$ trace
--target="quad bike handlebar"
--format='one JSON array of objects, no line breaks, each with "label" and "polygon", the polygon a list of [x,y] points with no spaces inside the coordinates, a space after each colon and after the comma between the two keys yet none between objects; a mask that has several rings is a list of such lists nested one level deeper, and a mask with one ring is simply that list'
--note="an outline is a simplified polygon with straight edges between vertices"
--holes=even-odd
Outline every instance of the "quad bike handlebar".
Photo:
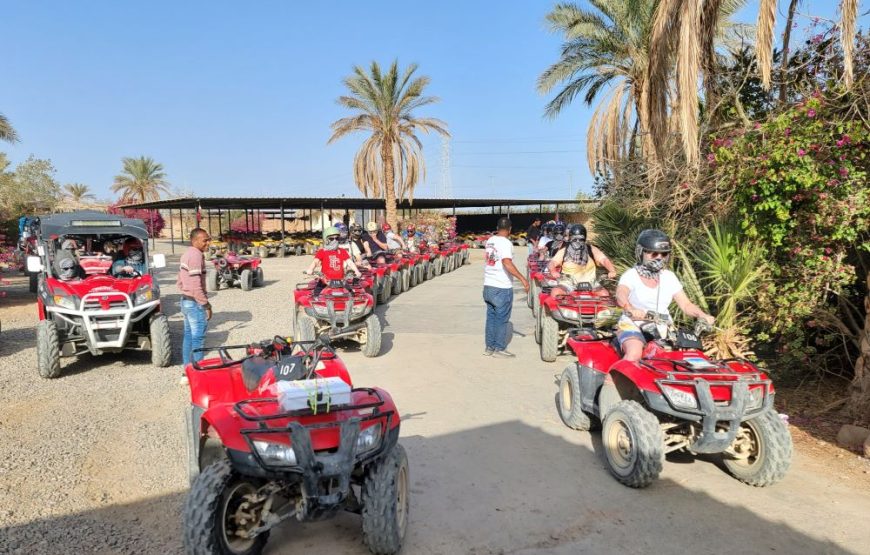
[{"label": "quad bike handlebar", "polygon": [[[192,360],[191,365],[196,371],[201,371],[221,369],[240,364],[247,360],[256,356],[267,358],[275,358],[285,353],[290,354],[297,347],[304,353],[305,365],[313,371],[322,356],[323,352],[335,354],[330,335],[325,333],[320,335],[314,341],[288,341],[285,337],[276,335],[271,339],[267,339],[249,344],[214,347],[205,347],[193,350],[191,354],[213,352],[217,350],[221,363],[204,366],[196,359]],[[229,351],[244,350],[245,355],[239,358],[234,358]]]}]

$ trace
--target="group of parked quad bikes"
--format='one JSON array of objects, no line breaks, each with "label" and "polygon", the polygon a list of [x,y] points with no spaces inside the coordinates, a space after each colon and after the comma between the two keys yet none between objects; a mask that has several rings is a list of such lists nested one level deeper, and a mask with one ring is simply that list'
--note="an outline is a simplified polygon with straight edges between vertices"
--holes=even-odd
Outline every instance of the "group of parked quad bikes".
[{"label": "group of parked quad bikes", "polygon": [[[297,339],[280,336],[247,345],[226,345],[199,349],[186,369],[192,402],[185,412],[190,490],[183,511],[183,541],[187,554],[260,554],[273,527],[291,518],[301,521],[324,520],[344,511],[361,514],[364,544],[375,554],[399,553],[407,530],[410,487],[407,456],[398,441],[401,420],[393,399],[384,389],[356,387],[331,342],[363,330],[368,339],[362,351],[369,356],[376,356],[380,343],[380,326],[374,336],[372,307],[413,286],[467,263],[467,246],[452,243],[428,244],[420,242],[410,252],[392,252],[361,267],[362,277],[327,285],[315,294],[311,283],[300,284],[294,295],[299,307]],[[166,266],[163,255],[148,256],[147,233],[143,221],[94,212],[80,212],[35,218],[27,238],[26,269],[37,276],[37,350],[39,373],[47,379],[61,376],[59,357],[150,348],[154,365],[167,366],[170,361],[169,331],[153,269]]]},{"label": "group of parked quad bikes", "polygon": [[[565,226],[557,223],[548,230],[553,239],[549,246],[531,249],[526,269],[530,285],[527,301],[535,317],[535,339],[540,345],[540,359],[551,363],[563,352],[575,360],[562,371],[556,401],[561,420],[570,428],[582,431],[600,429],[607,467],[617,480],[630,487],[643,488],[659,477],[666,454],[680,450],[693,454],[717,454],[729,473],[749,486],[768,486],[782,479],[790,466],[793,447],[788,427],[773,407],[775,390],[769,377],[749,360],[735,358],[714,361],[703,352],[701,337],[713,328],[700,319],[691,330],[676,324],[666,315],[649,312],[639,327],[647,344],[639,361],[625,360],[615,334],[622,311],[615,302],[615,281],[599,276],[590,283],[575,283],[572,291],[566,293],[559,279],[559,266],[550,260],[567,237]],[[573,226],[569,233],[586,238],[585,226]]]},{"label": "group of parked quad bikes", "polygon": [[222,233],[218,239],[211,242],[207,254],[208,258],[231,252],[243,255],[258,256],[263,259],[271,256],[284,257],[290,255],[300,256],[306,254],[313,254],[320,246],[322,242],[318,233],[314,231],[294,232],[290,233],[272,232],[263,233],[259,232],[246,232],[230,231]]}]

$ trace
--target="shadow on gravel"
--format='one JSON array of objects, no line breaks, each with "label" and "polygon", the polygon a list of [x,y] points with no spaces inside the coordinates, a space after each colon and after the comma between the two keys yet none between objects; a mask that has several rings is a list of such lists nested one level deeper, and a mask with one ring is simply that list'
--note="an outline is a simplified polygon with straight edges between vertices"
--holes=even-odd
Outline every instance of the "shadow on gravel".
[{"label": "shadow on gravel", "polygon": [[[400,439],[409,455],[411,484],[410,520],[404,553],[475,554],[663,553],[769,553],[846,555],[851,552],[832,542],[812,538],[780,520],[802,514],[806,527],[840,520],[847,508],[839,509],[840,515],[828,515],[829,505],[813,514],[823,503],[803,495],[789,496],[789,480],[770,489],[753,489],[735,482],[727,486],[734,496],[728,504],[664,478],[643,491],[626,488],[612,479],[600,458],[589,449],[520,422],[514,421],[433,437],[411,436]],[[181,492],[163,497],[0,528],[0,553],[175,553],[180,551],[180,509],[185,493]],[[272,531],[266,554],[365,554],[359,517],[345,512],[332,521],[302,524],[290,520]],[[753,503],[787,507],[798,502],[805,508],[767,516],[740,506],[742,497]],[[843,539],[858,548],[858,535]],[[814,528],[834,535],[835,528]]]},{"label": "shadow on gravel", "polygon": [[3,328],[0,332],[0,357],[10,356],[36,345],[36,330],[35,325],[25,327]]}]

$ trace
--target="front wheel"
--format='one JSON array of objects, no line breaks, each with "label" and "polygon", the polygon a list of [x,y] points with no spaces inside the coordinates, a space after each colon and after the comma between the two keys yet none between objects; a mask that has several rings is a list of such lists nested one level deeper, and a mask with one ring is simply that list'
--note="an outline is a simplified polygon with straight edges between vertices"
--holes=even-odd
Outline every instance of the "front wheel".
[{"label": "front wheel", "polygon": [[[252,538],[247,538],[242,535],[261,524],[260,509],[250,507],[250,501],[257,490],[256,485],[236,473],[228,460],[221,460],[210,465],[196,478],[186,499],[182,515],[183,542],[186,554],[197,555],[255,555],[261,553],[268,539],[269,531],[263,532]],[[252,513],[256,518],[249,518]]]},{"label": "front wheel", "polygon": [[382,279],[380,288],[378,296],[378,302],[381,304],[385,304],[391,298],[392,280],[389,275],[385,275]]},{"label": "front wheel", "polygon": [[559,332],[559,323],[547,312],[542,307],[539,311],[540,331],[541,338],[540,345],[540,355],[542,360],[546,362],[554,362],[558,354]]},{"label": "front wheel", "polygon": [[434,270],[433,269],[434,275],[435,276],[440,276],[442,273],[443,268],[442,267],[443,259],[441,258],[436,258],[432,263]]},{"label": "front wheel", "polygon": [[627,486],[635,488],[647,487],[658,477],[662,470],[664,458],[664,437],[657,418],[635,401],[620,401],[613,406],[604,419],[602,433],[602,441],[609,470],[618,481]]},{"label": "front wheel", "polygon": [[316,338],[316,329],[315,320],[306,314],[300,313],[297,318],[296,333],[299,341],[314,341]]},{"label": "front wheel", "polygon": [[406,267],[402,271],[402,292],[406,292],[410,289],[411,285],[411,273],[410,269]]},{"label": "front wheel", "polygon": [[760,415],[743,423],[724,461],[727,470],[737,479],[749,485],[760,487],[769,486],[781,480],[789,469],[793,453],[793,444],[789,430],[777,413],[770,409]]},{"label": "front wheel", "polygon": [[382,459],[372,467],[365,477],[362,490],[362,517],[363,541],[371,552],[378,555],[390,555],[400,552],[407,529],[409,510],[409,500],[410,486],[407,454],[401,444],[397,444]]},{"label": "front wheel", "polygon": [[264,284],[264,272],[262,268],[263,267],[259,267],[254,271],[253,284],[256,287],[262,287]]},{"label": "front wheel", "polygon": [[59,337],[56,324],[50,320],[42,320],[37,325],[37,346],[38,370],[41,377],[49,379],[59,378],[61,374]]},{"label": "front wheel", "polygon": [[370,358],[378,356],[381,348],[382,328],[378,316],[373,313],[366,318],[365,323],[366,341],[362,349],[363,355]]},{"label": "front wheel", "polygon": [[171,360],[171,354],[170,331],[167,317],[163,314],[158,314],[151,319],[149,332],[150,332],[151,351],[152,365],[159,367],[169,367]]}]

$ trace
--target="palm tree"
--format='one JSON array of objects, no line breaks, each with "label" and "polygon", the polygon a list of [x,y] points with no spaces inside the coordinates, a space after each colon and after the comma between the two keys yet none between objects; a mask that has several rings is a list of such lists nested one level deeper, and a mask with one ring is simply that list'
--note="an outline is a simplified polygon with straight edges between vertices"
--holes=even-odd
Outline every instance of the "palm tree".
[{"label": "palm tree", "polygon": [[[648,60],[648,36],[653,17],[655,0],[590,0],[599,13],[581,9],[577,5],[568,3],[557,4],[546,18],[552,32],[563,35],[565,40],[559,60],[544,71],[538,79],[537,88],[541,94],[548,94],[558,86],[563,87],[546,106],[545,115],[553,119],[581,93],[586,104],[591,105],[601,91],[607,91],[594,113],[587,131],[587,162],[592,172],[605,171],[614,162],[634,154],[636,134],[649,129],[642,108],[646,91],[646,76]],[[645,139],[641,147],[643,151],[653,148]]]},{"label": "palm tree", "polygon": [[17,142],[19,139],[17,133],[7,118],[0,112],[0,140],[6,141],[12,143]]},{"label": "palm tree", "polygon": [[412,63],[399,75],[398,64],[395,60],[385,74],[377,63],[373,61],[368,74],[359,66],[354,66],[352,75],[344,79],[344,83],[350,92],[350,96],[340,96],[337,101],[340,105],[359,113],[333,122],[329,143],[354,132],[366,132],[371,134],[363,143],[354,159],[354,179],[357,186],[366,197],[381,197],[385,199],[387,221],[394,227],[397,223],[396,199],[413,198],[413,191],[421,176],[425,177],[425,163],[422,153],[422,144],[415,133],[419,130],[427,133],[433,131],[445,136],[449,136],[445,123],[435,118],[416,118],[411,111],[438,101],[437,97],[423,96],[423,91],[430,81],[426,76],[412,78],[418,66]]},{"label": "palm tree", "polygon": [[83,184],[76,183],[64,185],[64,189],[70,201],[77,204],[86,199],[94,199],[95,195],[90,192],[89,186]]},{"label": "palm tree", "polygon": [[[663,153],[670,129],[667,106],[672,87],[671,68],[676,67],[676,96],[673,102],[686,160],[692,165],[698,158],[698,94],[697,83],[699,70],[703,72],[708,96],[715,71],[715,36],[728,26],[727,17],[743,4],[744,0],[679,0],[658,0],[649,41],[650,58],[647,70],[649,90],[644,109],[650,124],[650,134],[659,154]],[[765,91],[770,88],[773,60],[773,41],[777,0],[760,0],[756,30],[756,49],[759,74]],[[846,88],[851,87],[853,80],[853,56],[858,0],[840,0],[840,27],[844,66],[842,78]],[[789,2],[789,21],[793,15],[795,2]]]},{"label": "palm tree", "polygon": [[122,158],[123,170],[122,174],[115,176],[112,191],[121,193],[121,201],[126,202],[142,202],[159,199],[161,194],[169,191],[168,186],[162,164],[156,163],[152,158],[143,156],[138,158]]}]

